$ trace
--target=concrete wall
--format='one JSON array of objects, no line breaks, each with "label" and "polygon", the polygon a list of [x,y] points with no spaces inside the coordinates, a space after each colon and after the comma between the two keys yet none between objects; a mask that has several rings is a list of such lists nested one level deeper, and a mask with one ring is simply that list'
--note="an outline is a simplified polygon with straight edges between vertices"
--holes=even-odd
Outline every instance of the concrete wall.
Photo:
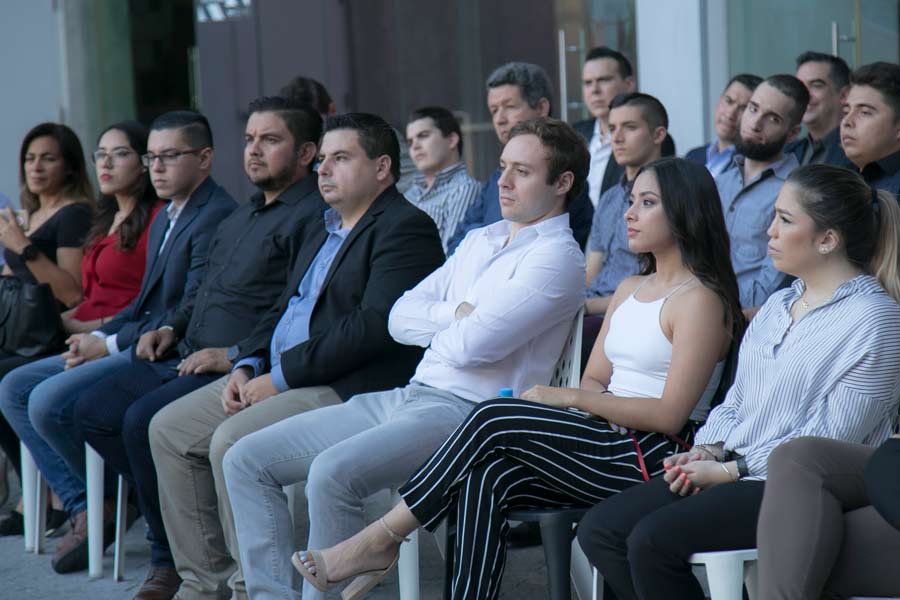
[{"label": "concrete wall", "polygon": [[36,0],[16,3],[15,10],[8,10],[0,23],[0,38],[3,50],[0,54],[0,72],[4,81],[0,98],[0,191],[11,198],[18,205],[19,186],[18,181],[18,153],[21,140],[30,128],[39,122],[60,119],[62,102],[59,33],[54,3],[49,0]]}]

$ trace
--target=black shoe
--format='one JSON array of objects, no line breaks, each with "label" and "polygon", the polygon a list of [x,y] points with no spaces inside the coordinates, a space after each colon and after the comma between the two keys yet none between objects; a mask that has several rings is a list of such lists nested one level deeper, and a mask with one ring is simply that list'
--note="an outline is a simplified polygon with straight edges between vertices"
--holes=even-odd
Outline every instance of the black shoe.
[{"label": "black shoe", "polygon": [[0,521],[0,536],[24,535],[24,518],[22,514],[17,511],[12,510],[9,515]]},{"label": "black shoe", "polygon": [[68,512],[63,510],[58,510],[51,507],[48,510],[46,520],[46,535],[49,537],[56,537],[60,535],[64,532],[64,527],[68,520],[69,516]]},{"label": "black shoe", "polygon": [[507,546],[510,548],[522,548],[538,546],[542,543],[540,528],[537,523],[527,523],[523,522],[509,530],[507,540]]}]

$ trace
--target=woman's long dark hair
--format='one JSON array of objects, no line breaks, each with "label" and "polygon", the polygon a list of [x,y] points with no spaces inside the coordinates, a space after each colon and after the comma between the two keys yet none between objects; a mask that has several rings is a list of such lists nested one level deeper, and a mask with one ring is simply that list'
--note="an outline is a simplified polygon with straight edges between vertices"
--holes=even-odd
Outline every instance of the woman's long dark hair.
[{"label": "woman's long dark hair", "polygon": [[[739,289],[730,258],[730,244],[719,195],[714,180],[704,166],[679,158],[663,158],[642,167],[638,173],[653,172],[657,179],[662,198],[662,205],[686,267],[698,278],[703,285],[717,294],[724,306],[726,323],[731,328],[733,340],[740,340],[746,324],[739,300]],[[647,275],[656,271],[655,257],[649,253],[642,253],[640,257],[642,274]]]},{"label": "woman's long dark hair", "polygon": [[[159,200],[150,182],[149,172],[145,170],[135,185],[134,192],[138,199],[132,211],[120,225],[117,230],[117,246],[122,251],[129,251],[136,246],[148,223],[154,206]],[[91,230],[87,238],[89,247],[106,237],[118,210],[118,205],[114,196],[102,194],[98,196],[96,212]],[[116,130],[122,132],[128,140],[130,147],[139,157],[146,153],[149,130],[137,121],[124,121],[110,126],[103,130],[98,137],[97,144],[107,131]]]},{"label": "woman's long dark hair", "polygon": [[57,141],[62,159],[67,169],[62,191],[65,196],[77,203],[81,203],[93,207],[93,191],[87,172],[82,146],[77,136],[72,129],[65,125],[51,122],[46,122],[35,126],[26,134],[21,145],[19,159],[20,201],[21,206],[30,216],[41,206],[38,197],[28,189],[25,174],[25,160],[29,147],[34,140],[41,137],[51,137]]}]

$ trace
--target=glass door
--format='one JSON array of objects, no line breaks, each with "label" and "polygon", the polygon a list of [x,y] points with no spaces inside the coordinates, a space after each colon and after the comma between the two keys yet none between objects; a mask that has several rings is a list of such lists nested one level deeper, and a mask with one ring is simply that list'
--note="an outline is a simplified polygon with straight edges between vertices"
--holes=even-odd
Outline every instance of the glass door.
[{"label": "glass door", "polygon": [[787,2],[780,0],[729,0],[727,7],[729,65],[731,74],[747,72],[765,76],[777,73],[793,73],[795,69],[794,60],[802,51],[811,50],[842,56],[851,68],[879,60],[897,62],[900,55],[900,39],[898,35],[898,0],[794,0]]}]

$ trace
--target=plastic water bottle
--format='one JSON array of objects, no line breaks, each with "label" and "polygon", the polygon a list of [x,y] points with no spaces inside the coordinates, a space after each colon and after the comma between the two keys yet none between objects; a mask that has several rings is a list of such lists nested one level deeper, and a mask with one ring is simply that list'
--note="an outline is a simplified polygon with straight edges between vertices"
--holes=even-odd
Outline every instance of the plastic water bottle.
[{"label": "plastic water bottle", "polygon": [[508,387],[504,387],[506,388],[501,388],[498,393],[498,397],[505,398],[512,398],[513,396],[513,389]]}]

